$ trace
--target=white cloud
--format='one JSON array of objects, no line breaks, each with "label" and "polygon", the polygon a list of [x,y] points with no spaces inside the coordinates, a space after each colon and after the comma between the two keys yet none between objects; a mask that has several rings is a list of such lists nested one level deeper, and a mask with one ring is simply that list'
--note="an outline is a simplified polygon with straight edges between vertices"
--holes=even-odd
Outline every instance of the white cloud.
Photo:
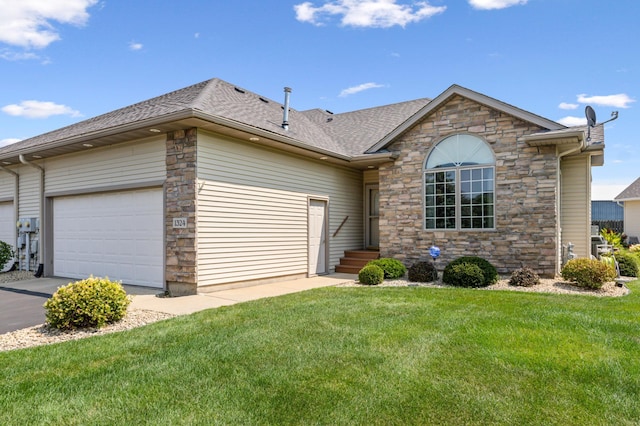
[{"label": "white cloud", "polygon": [[397,0],[337,0],[326,2],[317,8],[310,1],[294,5],[297,21],[318,25],[322,25],[322,20],[334,15],[341,16],[341,24],[345,26],[383,28],[388,28],[397,25],[403,27],[410,23],[416,22],[444,12],[447,6],[434,7],[425,1],[416,2],[411,6],[404,4],[397,4]]},{"label": "white cloud", "polygon": [[582,126],[587,125],[587,121],[585,117],[579,117],[567,116],[556,121],[559,123],[564,125],[568,127],[578,126]]},{"label": "white cloud", "polygon": [[32,100],[26,100],[28,101],[23,101],[19,104],[11,104],[1,108],[2,111],[9,115],[30,118],[47,118],[56,115],[68,115],[72,117],[78,117],[82,116],[79,111],[74,110],[68,106],[47,102]]},{"label": "white cloud", "polygon": [[620,108],[630,108],[629,104],[635,102],[635,100],[630,98],[627,94],[620,94],[601,96],[588,96],[585,94],[578,94],[577,97],[577,101],[581,103],[588,104],[592,104],[602,106],[608,106]]},{"label": "white cloud", "polygon": [[9,145],[20,141],[22,139],[12,138],[8,138],[6,139],[1,139],[0,142],[0,147],[4,147]]},{"label": "white cloud", "polygon": [[137,51],[142,49],[143,48],[143,44],[132,41],[129,44],[129,49],[133,51]]},{"label": "white cloud", "polygon": [[558,106],[558,108],[565,110],[574,110],[578,108],[579,106],[580,105],[576,104],[561,102]]},{"label": "white cloud", "polygon": [[526,4],[529,0],[468,0],[469,3],[473,8],[483,10],[501,9],[506,8],[513,6]]},{"label": "white cloud", "polygon": [[368,83],[360,84],[360,85],[352,87],[342,90],[340,94],[339,93],[339,97],[344,97],[361,92],[367,90],[375,88],[381,88],[385,86],[376,83],[370,82]]},{"label": "white cloud", "polygon": [[0,0],[0,42],[25,48],[45,48],[51,43],[60,39],[60,37],[52,22],[80,26],[85,25],[89,17],[87,9],[96,4],[97,0],[67,0],[63,1],[45,0]]}]

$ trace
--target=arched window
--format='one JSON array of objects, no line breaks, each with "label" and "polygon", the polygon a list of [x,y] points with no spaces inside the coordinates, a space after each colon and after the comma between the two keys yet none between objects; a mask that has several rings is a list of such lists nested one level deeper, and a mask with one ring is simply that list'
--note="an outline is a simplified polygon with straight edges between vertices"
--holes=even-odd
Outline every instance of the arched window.
[{"label": "arched window", "polygon": [[457,134],[445,138],[433,147],[425,162],[424,182],[425,190],[425,229],[495,229],[495,223],[495,158],[492,150],[481,138],[467,134]]}]

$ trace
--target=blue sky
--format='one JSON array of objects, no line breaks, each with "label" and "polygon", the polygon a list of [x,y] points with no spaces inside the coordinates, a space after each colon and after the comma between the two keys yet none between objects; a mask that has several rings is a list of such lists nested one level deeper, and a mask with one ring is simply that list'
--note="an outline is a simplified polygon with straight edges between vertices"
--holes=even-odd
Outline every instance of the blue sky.
[{"label": "blue sky", "polygon": [[567,125],[583,124],[585,105],[594,107],[599,122],[609,119],[613,111],[619,111],[619,119],[606,125],[605,166],[593,168],[593,199],[612,199],[640,175],[640,152],[634,124],[640,123],[640,25],[640,1],[630,0],[330,0],[195,1],[0,0],[0,146],[36,135],[214,77],[282,102],[284,85],[292,88],[291,107],[300,110],[319,108],[342,112],[425,97],[434,97],[455,83]]}]

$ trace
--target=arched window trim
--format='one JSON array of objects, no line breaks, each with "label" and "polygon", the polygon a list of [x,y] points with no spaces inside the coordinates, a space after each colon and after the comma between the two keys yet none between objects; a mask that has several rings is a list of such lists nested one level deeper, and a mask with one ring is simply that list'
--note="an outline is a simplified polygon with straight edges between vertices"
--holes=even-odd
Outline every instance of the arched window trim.
[{"label": "arched window trim", "polygon": [[[483,138],[467,133],[458,133],[445,137],[433,146],[427,155],[423,164],[423,226],[425,230],[474,230],[495,230],[495,153]],[[440,161],[432,167],[426,168],[434,153],[440,156]],[[476,144],[468,152],[460,142],[462,136],[462,140]],[[443,145],[455,140],[452,152],[443,151]]]}]

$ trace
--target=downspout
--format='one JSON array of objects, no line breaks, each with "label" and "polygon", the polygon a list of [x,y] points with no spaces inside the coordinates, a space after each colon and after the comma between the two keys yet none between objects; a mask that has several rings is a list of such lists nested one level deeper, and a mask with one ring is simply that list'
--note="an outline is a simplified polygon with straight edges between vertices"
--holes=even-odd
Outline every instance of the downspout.
[{"label": "downspout", "polygon": [[39,233],[38,237],[39,241],[38,248],[38,268],[35,277],[42,277],[44,264],[43,259],[43,251],[44,249],[43,244],[44,226],[45,222],[44,217],[44,193],[45,171],[42,167],[25,159],[23,154],[19,154],[19,158],[20,162],[26,165],[40,170],[41,177],[40,182],[40,191],[39,214]]},{"label": "downspout", "polygon": [[[557,181],[558,189],[557,202],[559,219],[557,223],[557,239],[559,243],[559,247],[558,248],[560,256],[560,269],[564,260],[562,257],[562,226],[561,228],[562,220],[562,200],[561,169],[561,159],[564,157],[579,151],[581,151],[586,147],[585,142],[584,133],[579,140],[579,144],[576,148],[570,149],[565,152],[559,153],[557,157]],[[556,145],[556,152],[558,149]]]},{"label": "downspout", "polygon": [[[14,175],[15,179],[14,198],[14,224],[19,218],[19,174],[5,167],[0,166],[0,170],[8,173]],[[17,234],[14,230],[14,239],[13,244],[14,248],[17,247]]]}]

